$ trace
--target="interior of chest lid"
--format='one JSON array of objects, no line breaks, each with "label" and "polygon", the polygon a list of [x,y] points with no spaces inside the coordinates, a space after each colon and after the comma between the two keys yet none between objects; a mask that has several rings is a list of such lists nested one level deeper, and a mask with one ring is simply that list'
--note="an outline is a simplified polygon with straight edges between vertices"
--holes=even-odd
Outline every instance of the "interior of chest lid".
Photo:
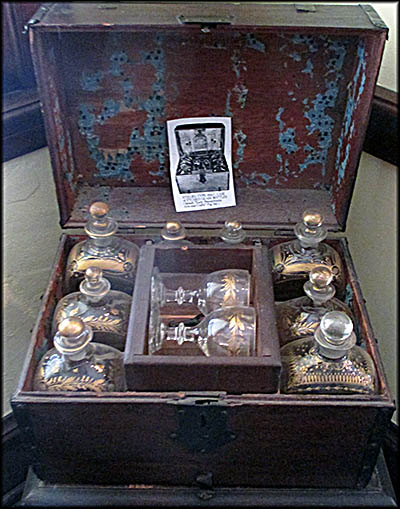
[{"label": "interior of chest lid", "polygon": [[[186,225],[220,226],[226,219],[238,219],[247,227],[289,228],[299,220],[304,208],[320,208],[329,229],[342,229],[345,224],[385,36],[385,32],[293,27],[221,25],[202,32],[199,26],[174,26],[141,26],[74,29],[69,25],[32,30],[32,42],[63,226],[81,226],[85,221],[89,204],[95,200],[107,200],[120,226],[162,225],[167,219],[178,219]],[[170,186],[166,122],[169,118],[227,116],[232,117],[232,157],[237,206],[206,211],[175,213]]]}]

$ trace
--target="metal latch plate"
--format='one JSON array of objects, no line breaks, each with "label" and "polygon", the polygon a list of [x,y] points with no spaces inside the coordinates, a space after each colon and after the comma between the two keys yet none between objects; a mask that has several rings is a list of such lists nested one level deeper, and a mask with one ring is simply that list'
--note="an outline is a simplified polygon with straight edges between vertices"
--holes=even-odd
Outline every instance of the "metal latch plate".
[{"label": "metal latch plate", "polygon": [[171,433],[170,438],[182,444],[187,450],[197,453],[208,453],[212,452],[236,439],[236,434],[228,429],[228,412],[226,406],[216,404],[212,401],[204,401],[200,403],[177,405],[178,426],[176,432]]}]

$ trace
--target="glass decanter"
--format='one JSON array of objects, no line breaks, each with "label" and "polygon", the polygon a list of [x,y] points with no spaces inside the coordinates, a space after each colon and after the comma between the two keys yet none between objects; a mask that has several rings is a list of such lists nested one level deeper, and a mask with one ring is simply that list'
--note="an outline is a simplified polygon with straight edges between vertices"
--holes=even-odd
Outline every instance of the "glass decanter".
[{"label": "glass decanter", "polygon": [[160,233],[162,239],[158,244],[157,242],[157,247],[181,247],[193,245],[194,244],[186,239],[186,231],[183,225],[178,221],[167,221],[162,229]]},{"label": "glass decanter", "polygon": [[229,244],[234,245],[242,244],[246,236],[245,232],[242,228],[242,224],[240,221],[232,220],[226,220],[223,227],[219,232],[219,236],[223,242],[217,245],[224,245],[225,243]]},{"label": "glass decanter", "polygon": [[178,326],[174,327],[169,326],[162,322],[159,306],[154,304],[150,313],[149,330],[149,353],[153,354],[159,351],[167,341],[173,341],[180,345],[186,342],[196,343],[205,356],[249,356],[254,355],[256,339],[256,316],[254,307],[244,306],[233,306],[220,308],[208,314],[196,325],[191,327],[186,326],[184,322],[180,322]]},{"label": "glass decanter", "polygon": [[87,234],[89,238],[74,245],[69,254],[67,261],[65,275],[65,281],[67,292],[78,291],[78,286],[84,277],[85,271],[89,266],[95,266],[101,269],[111,284],[112,289],[132,294],[139,252],[139,248],[133,243],[115,235],[118,227],[116,222],[108,215],[109,211],[108,204],[101,202],[93,202],[89,209],[90,216],[85,228]]},{"label": "glass decanter", "polygon": [[153,271],[151,290],[151,297],[152,301],[157,302],[160,307],[168,303],[176,303],[179,305],[188,304],[192,304],[198,307],[204,315],[221,307],[239,305],[248,306],[250,301],[250,288],[251,284],[250,273],[244,269],[226,269],[213,272],[205,276],[199,288],[194,290],[185,290],[182,286],[175,290],[168,289],[163,283],[162,278],[157,269]]},{"label": "glass decanter", "polygon": [[313,336],[291,342],[281,348],[282,373],[281,378],[281,392],[285,393],[340,394],[374,394],[377,389],[377,383],[375,367],[373,361],[367,352],[356,344],[356,339],[353,329],[353,322],[347,314],[339,311],[330,311],[323,316],[320,323]]},{"label": "glass decanter", "polygon": [[33,391],[70,391],[74,392],[81,391],[108,392],[113,391],[118,392],[126,390],[126,386],[123,363],[123,354],[111,346],[91,342],[93,335],[91,328],[78,317],[65,318],[59,325],[57,332],[54,337],[54,347],[45,354],[40,361],[34,375]]},{"label": "glass decanter", "polygon": [[52,332],[54,336],[60,323],[67,317],[78,316],[91,327],[96,341],[110,345],[122,351],[124,350],[125,345],[132,298],[124,292],[110,289],[110,282],[102,274],[102,270],[97,267],[89,267],[85,272],[85,279],[80,283],[80,292],[74,292],[65,296],[58,302],[53,317]]},{"label": "glass decanter", "polygon": [[339,298],[343,297],[345,285],[343,268],[339,253],[329,245],[322,242],[327,237],[327,231],[323,224],[323,217],[317,210],[311,209],[303,212],[303,221],[296,224],[294,232],[298,239],[277,244],[270,251],[275,297],[276,301],[289,299],[301,296],[303,292],[303,284],[307,281],[310,270],[317,265],[325,265],[330,268],[334,277],[333,281]]},{"label": "glass decanter", "polygon": [[333,276],[329,267],[320,265],[313,268],[309,274],[309,280],[303,286],[306,295],[302,297],[276,303],[275,307],[276,311],[278,333],[281,346],[291,341],[313,334],[319,325],[321,318],[326,312],[335,310],[344,312],[353,320],[353,315],[350,309],[345,303],[334,297],[336,291],[332,282]]}]

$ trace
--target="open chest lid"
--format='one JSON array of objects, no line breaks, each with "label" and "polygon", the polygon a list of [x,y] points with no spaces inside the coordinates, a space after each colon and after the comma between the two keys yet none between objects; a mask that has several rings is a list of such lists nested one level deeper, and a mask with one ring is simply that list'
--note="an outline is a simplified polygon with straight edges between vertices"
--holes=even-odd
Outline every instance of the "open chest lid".
[{"label": "open chest lid", "polygon": [[[29,22],[31,47],[43,111],[61,216],[61,226],[80,227],[85,223],[89,204],[95,200],[106,200],[121,229],[163,225],[166,220],[178,220],[188,227],[220,227],[226,219],[240,220],[246,228],[292,228],[306,208],[318,208],[324,216],[326,226],[332,231],[344,229],[369,116],[374,89],[388,29],[369,5],[344,5],[217,3],[64,3],[44,4]],[[232,159],[237,206],[196,212],[175,212],[170,185],[166,121],[177,118],[227,116],[232,117]]]}]

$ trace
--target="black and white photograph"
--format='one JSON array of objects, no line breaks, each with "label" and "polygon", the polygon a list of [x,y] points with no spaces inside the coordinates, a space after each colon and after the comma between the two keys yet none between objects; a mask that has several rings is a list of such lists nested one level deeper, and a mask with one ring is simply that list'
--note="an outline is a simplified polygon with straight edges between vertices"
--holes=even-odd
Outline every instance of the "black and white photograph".
[{"label": "black and white photograph", "polygon": [[190,118],[167,121],[170,156],[171,179],[176,211],[197,210],[233,206],[235,205],[231,157],[231,122],[229,117],[214,117],[210,118]]}]

